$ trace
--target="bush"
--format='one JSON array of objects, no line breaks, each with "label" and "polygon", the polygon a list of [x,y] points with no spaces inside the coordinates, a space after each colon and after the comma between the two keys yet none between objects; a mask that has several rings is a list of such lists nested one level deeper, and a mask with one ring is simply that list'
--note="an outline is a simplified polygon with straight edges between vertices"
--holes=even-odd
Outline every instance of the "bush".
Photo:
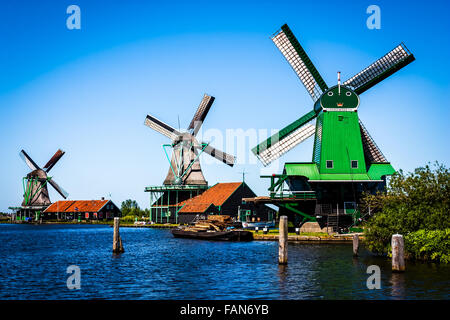
[{"label": "bush", "polygon": [[[449,206],[450,196],[450,175],[448,169],[443,165],[436,163],[433,170],[429,165],[415,169],[413,173],[404,174],[401,169],[391,177],[386,192],[375,195],[366,195],[363,200],[365,206],[369,206],[377,213],[366,223],[365,242],[371,251],[385,254],[390,252],[391,236],[396,233],[407,235],[422,230],[445,230],[450,228],[450,210]],[[432,238],[424,237],[425,242]]]},{"label": "bush", "polygon": [[450,263],[450,228],[443,230],[421,230],[405,235],[405,245],[407,253],[411,258],[436,261],[446,263]]},{"label": "bush", "polygon": [[121,217],[121,222],[126,223],[134,223],[136,216],[132,215],[129,215]]}]

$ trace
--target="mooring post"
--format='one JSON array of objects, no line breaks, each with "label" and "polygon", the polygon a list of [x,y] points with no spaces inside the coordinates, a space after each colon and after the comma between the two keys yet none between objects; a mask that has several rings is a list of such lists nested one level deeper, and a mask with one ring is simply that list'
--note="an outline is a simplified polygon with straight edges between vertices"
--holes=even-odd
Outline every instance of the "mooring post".
[{"label": "mooring post", "polygon": [[119,232],[119,226],[120,218],[118,217],[114,217],[114,225],[113,244],[113,253],[122,253],[125,251],[124,250],[121,238]]},{"label": "mooring post", "polygon": [[279,226],[279,264],[283,264],[281,265],[287,264],[288,258],[288,251],[287,253],[288,246],[287,242],[288,238],[288,221],[287,216],[282,216],[280,217]]},{"label": "mooring post", "polygon": [[392,271],[397,272],[403,272],[405,271],[404,250],[404,240],[402,235],[398,234],[394,234],[392,237],[391,245],[392,249]]},{"label": "mooring post", "polygon": [[358,256],[359,242],[359,236],[358,234],[354,234],[353,237],[353,256],[356,257]]}]

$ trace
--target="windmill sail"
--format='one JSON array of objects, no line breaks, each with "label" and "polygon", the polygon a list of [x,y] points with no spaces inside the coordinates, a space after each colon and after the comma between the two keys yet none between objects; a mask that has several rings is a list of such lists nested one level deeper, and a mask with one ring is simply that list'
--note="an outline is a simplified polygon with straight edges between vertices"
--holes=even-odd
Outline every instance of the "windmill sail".
[{"label": "windmill sail", "polygon": [[304,50],[287,25],[286,24],[281,27],[281,30],[272,37],[272,40],[292,67],[314,101],[316,101],[324,91],[328,88],[325,82],[317,70]]},{"label": "windmill sail", "polygon": [[39,167],[31,158],[24,150],[21,150],[21,152],[19,154],[22,159],[32,171],[40,169]]},{"label": "windmill sail", "polygon": [[387,160],[363,124],[361,120],[359,120],[360,127],[363,146],[364,151],[364,155],[367,163],[384,163],[388,162]]},{"label": "windmill sail", "polygon": [[316,112],[311,111],[270,137],[251,150],[266,167],[269,164],[311,136],[315,134],[315,125],[309,122],[316,117]]},{"label": "windmill sail", "polygon": [[192,120],[188,128],[189,129],[192,135],[196,136],[201,126],[215,99],[215,98],[206,94],[205,94]]},{"label": "windmill sail", "polygon": [[55,190],[65,199],[68,197],[68,193],[55,182],[54,180],[50,178],[48,182],[52,185]]},{"label": "windmill sail", "polygon": [[204,152],[212,156],[226,164],[232,167],[233,166],[235,161],[235,157],[230,155],[215,148],[208,145],[204,148]]},{"label": "windmill sail", "polygon": [[178,139],[178,137],[182,135],[182,134],[172,127],[168,125],[154,117],[147,115],[144,124],[147,126],[164,135],[172,140],[174,140]]},{"label": "windmill sail", "polygon": [[59,149],[58,149],[56,153],[54,155],[47,163],[44,167],[45,171],[48,172],[53,168],[53,167],[65,153],[65,152]]},{"label": "windmill sail", "polygon": [[351,78],[344,82],[344,85],[350,87],[358,94],[364,92],[376,84],[380,82],[415,60],[414,56],[409,51],[403,43],[402,43],[385,55]]}]

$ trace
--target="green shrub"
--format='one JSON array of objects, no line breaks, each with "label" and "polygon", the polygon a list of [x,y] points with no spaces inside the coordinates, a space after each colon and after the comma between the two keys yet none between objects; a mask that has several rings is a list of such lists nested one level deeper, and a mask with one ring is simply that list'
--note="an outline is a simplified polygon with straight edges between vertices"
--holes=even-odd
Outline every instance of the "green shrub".
[{"label": "green shrub", "polygon": [[136,216],[132,215],[129,215],[121,217],[121,222],[128,223],[134,223],[136,218]]},{"label": "green shrub", "polygon": [[[416,169],[411,173],[405,174],[401,169],[391,177],[386,192],[375,195],[366,195],[363,200],[365,206],[371,206],[372,210],[376,212],[372,218],[365,225],[365,243],[371,251],[378,253],[389,254],[392,235],[396,233],[407,235],[422,230],[445,230],[450,228],[450,177],[449,170],[443,165],[436,163],[433,170],[429,165]],[[432,251],[427,251],[427,255],[423,254],[422,258],[432,258]],[[424,236],[421,240],[432,242],[432,239]],[[435,248],[431,244],[429,248]]]},{"label": "green shrub", "polygon": [[450,228],[443,230],[421,230],[407,234],[405,237],[405,247],[407,255],[413,258],[425,260],[429,260],[446,263],[450,263]]}]

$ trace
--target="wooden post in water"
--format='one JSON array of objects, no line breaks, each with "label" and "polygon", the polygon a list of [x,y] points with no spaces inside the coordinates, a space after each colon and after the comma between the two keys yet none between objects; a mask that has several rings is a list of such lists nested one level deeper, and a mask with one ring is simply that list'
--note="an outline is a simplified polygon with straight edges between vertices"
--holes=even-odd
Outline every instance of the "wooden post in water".
[{"label": "wooden post in water", "polygon": [[356,234],[354,234],[353,237],[353,256],[356,257],[358,256],[359,242],[359,236]]},{"label": "wooden post in water", "polygon": [[287,216],[282,216],[280,217],[279,226],[279,264],[283,265],[287,264],[288,258],[288,251],[287,253],[288,245],[287,241],[288,239],[288,221]]},{"label": "wooden post in water", "polygon": [[398,234],[393,234],[391,243],[392,249],[392,271],[397,272],[403,272],[405,271],[404,250],[404,240],[402,235]]},{"label": "wooden post in water", "polygon": [[114,225],[113,244],[113,253],[123,253],[124,251],[122,240],[119,233],[119,226],[120,218],[118,217],[114,217]]}]

